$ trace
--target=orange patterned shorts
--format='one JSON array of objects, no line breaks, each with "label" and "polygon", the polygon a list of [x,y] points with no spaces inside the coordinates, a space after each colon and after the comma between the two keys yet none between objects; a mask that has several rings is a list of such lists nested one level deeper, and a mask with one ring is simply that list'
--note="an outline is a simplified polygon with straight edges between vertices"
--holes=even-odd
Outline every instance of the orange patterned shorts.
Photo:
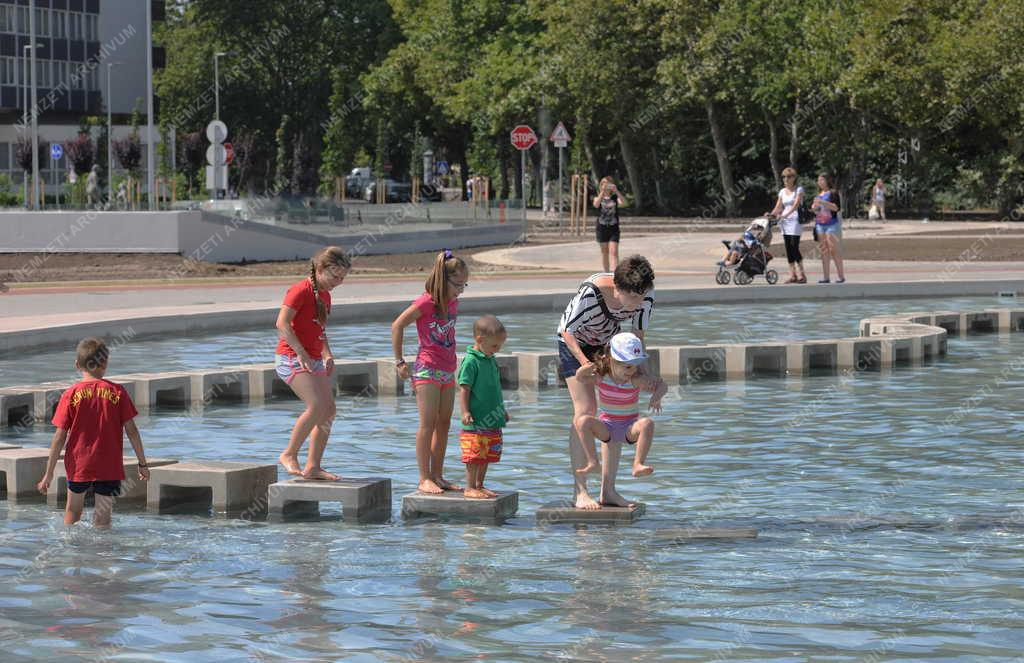
[{"label": "orange patterned shorts", "polygon": [[496,463],[500,460],[502,449],[502,433],[500,429],[492,429],[482,430],[463,430],[460,436],[460,444],[462,455],[462,462],[468,464]]}]

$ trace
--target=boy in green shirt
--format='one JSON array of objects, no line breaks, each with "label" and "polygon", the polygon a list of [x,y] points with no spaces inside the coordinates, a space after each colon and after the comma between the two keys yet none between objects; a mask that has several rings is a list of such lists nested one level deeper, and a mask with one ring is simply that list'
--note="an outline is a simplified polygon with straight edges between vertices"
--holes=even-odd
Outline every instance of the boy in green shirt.
[{"label": "boy in green shirt", "polygon": [[497,493],[485,488],[483,484],[488,464],[500,461],[502,447],[502,428],[510,418],[504,407],[498,366],[495,356],[507,339],[507,333],[502,323],[493,315],[485,315],[474,322],[474,345],[469,349],[458,370],[457,381],[459,391],[463,430],[460,437],[462,462],[466,464],[467,484],[464,493],[465,497],[480,499],[497,497]]}]

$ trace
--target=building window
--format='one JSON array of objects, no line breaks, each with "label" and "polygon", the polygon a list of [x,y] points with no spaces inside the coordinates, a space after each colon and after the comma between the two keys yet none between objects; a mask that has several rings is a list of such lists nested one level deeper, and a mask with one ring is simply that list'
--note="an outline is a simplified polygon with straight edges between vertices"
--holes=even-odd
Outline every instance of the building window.
[{"label": "building window", "polygon": [[86,40],[91,41],[98,41],[98,15],[85,15],[86,36]]},{"label": "building window", "polygon": [[51,88],[50,67],[50,60],[37,60],[37,79],[36,83],[39,88]]},{"label": "building window", "polygon": [[48,9],[36,8],[36,32],[37,36],[49,36],[49,17],[50,13]]},{"label": "building window", "polygon": [[75,12],[69,12],[69,23],[70,31],[69,29],[70,38],[74,40],[79,40],[83,39],[83,14]]},{"label": "building window", "polygon": [[15,72],[16,60],[12,57],[2,57],[0,60],[0,84],[7,85],[12,85],[16,84]]},{"label": "building window", "polygon": [[17,7],[17,32],[24,34],[29,34],[29,15],[27,7]]},{"label": "building window", "polygon": [[0,5],[0,31],[12,33],[16,32],[15,25],[16,23],[15,18],[15,7],[11,5]]},{"label": "building window", "polygon": [[53,13],[53,37],[62,39],[67,37],[67,12],[56,10]]}]

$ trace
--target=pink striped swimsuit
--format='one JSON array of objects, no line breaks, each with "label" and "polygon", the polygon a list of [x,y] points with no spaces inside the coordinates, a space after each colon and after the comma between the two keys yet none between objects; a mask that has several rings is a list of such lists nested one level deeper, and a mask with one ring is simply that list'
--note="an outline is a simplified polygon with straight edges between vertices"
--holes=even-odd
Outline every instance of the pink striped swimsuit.
[{"label": "pink striped swimsuit", "polygon": [[639,418],[639,399],[640,389],[629,382],[622,384],[615,383],[610,376],[604,376],[598,386],[598,417],[603,423],[631,424]]}]

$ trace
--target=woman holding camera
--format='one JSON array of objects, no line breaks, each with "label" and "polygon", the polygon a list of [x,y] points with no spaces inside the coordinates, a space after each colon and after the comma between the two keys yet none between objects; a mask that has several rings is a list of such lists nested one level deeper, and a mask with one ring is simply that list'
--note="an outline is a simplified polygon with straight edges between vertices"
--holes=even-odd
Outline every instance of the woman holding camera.
[{"label": "woman holding camera", "polygon": [[600,182],[598,193],[593,200],[593,207],[599,210],[596,226],[596,237],[600,247],[602,258],[602,272],[608,272],[618,264],[618,250],[620,238],[619,217],[618,210],[621,200],[612,177],[607,175]]}]

